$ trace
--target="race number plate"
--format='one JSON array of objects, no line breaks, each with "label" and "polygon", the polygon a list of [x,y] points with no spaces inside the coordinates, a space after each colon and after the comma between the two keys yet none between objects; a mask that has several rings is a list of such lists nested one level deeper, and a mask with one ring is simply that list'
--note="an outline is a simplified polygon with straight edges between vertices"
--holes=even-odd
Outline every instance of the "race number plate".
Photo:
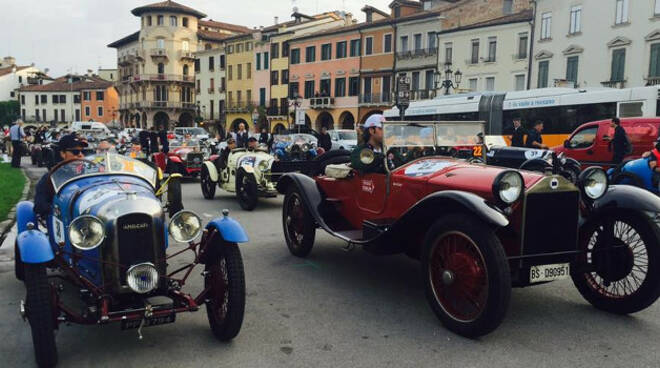
[{"label": "race number plate", "polygon": [[568,278],[570,275],[570,267],[568,263],[562,264],[554,264],[546,265],[532,266],[530,270],[530,283],[550,281],[564,279]]}]

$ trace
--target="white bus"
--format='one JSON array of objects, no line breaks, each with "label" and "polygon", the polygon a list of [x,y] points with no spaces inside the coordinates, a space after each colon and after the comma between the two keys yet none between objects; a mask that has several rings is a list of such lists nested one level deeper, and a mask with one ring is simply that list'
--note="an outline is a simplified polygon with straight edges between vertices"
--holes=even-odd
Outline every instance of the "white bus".
[{"label": "white bus", "polygon": [[[436,97],[435,99],[412,102],[405,112],[405,120],[430,121],[472,121],[479,120],[486,121],[487,144],[498,144],[510,143],[509,139],[513,131],[512,121],[514,117],[520,117],[525,127],[529,129],[535,121],[540,120],[544,122],[543,140],[550,146],[561,145],[568,135],[583,123],[619,117],[653,117],[660,116],[659,99],[659,86],[623,89],[601,88],[572,89],[568,88],[549,88],[501,93],[495,92],[470,93]],[[399,120],[399,110],[395,107],[384,112],[387,120]]]}]

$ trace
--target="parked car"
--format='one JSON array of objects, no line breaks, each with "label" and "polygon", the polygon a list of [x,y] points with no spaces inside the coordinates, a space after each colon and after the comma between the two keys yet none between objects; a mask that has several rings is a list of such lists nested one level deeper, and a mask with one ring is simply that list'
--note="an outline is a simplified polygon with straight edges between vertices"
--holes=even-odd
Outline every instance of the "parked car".
[{"label": "parked car", "polygon": [[[605,139],[614,137],[614,129],[610,127],[611,120],[603,120],[583,124],[575,130],[562,146],[551,148],[558,153],[562,153],[567,157],[577,160],[585,168],[593,166],[599,166],[607,169],[612,167],[613,153],[610,142]],[[621,118],[621,125],[626,132],[633,147],[632,153],[626,156],[624,160],[636,159],[652,148],[660,130],[660,118]]]},{"label": "parked car", "polygon": [[194,127],[176,127],[174,131],[175,138],[180,140],[185,138],[186,136],[190,136],[191,139],[199,140],[202,139],[208,139],[209,135],[207,131],[202,128]]},{"label": "parked car", "polygon": [[319,155],[324,153],[323,149],[318,147],[318,139],[311,134],[299,133],[292,133],[294,134],[280,135],[274,135],[272,149],[276,158],[281,161],[308,161],[313,159]]},{"label": "parked car", "polygon": [[190,140],[178,140],[171,142],[168,153],[159,152],[152,154],[152,161],[166,174],[178,173],[185,177],[195,177],[199,176],[203,162],[209,155],[209,151],[196,140],[188,139]]},{"label": "parked car", "polygon": [[327,134],[330,134],[332,145],[332,150],[341,149],[352,151],[357,145],[357,132],[353,130],[329,130]]},{"label": "parked car", "polygon": [[[36,359],[39,366],[54,366],[58,359],[54,330],[70,323],[93,325],[121,324],[122,329],[136,329],[141,340],[141,328],[174,322],[178,313],[197,311],[205,303],[210,327],[216,337],[223,341],[231,340],[239,333],[242,324],[245,300],[245,285],[241,254],[237,244],[248,240],[243,228],[225,212],[222,217],[212,220],[205,227],[195,213],[166,205],[170,218],[167,224],[160,196],[180,200],[180,189],[174,177],[165,183],[159,178],[157,170],[139,161],[115,153],[63,162],[54,167],[49,177],[54,189],[52,213],[48,218],[38,218],[33,211],[33,202],[21,202],[17,207],[17,237],[15,263],[15,275],[26,284],[27,298],[19,304],[21,315],[29,321]],[[181,269],[178,262],[169,260],[182,252],[167,255],[168,235],[176,242],[185,243],[197,256]],[[196,297],[183,291],[190,272],[198,265],[204,265],[202,292]],[[168,263],[177,265],[175,269],[168,269]]]},{"label": "parked car", "polygon": [[[558,154],[551,150],[502,146],[494,146],[488,148],[485,157],[485,162],[489,165],[541,172],[541,173],[552,172],[563,176],[573,183],[576,183],[582,170],[581,164],[577,161],[569,157],[565,157],[564,153]],[[475,156],[481,159],[483,162],[483,156]]]},{"label": "parked car", "polygon": [[[422,280],[431,309],[448,329],[463,336],[474,337],[489,333],[500,325],[508,309],[512,286],[530,286],[570,277],[583,297],[597,308],[619,314],[638,312],[653,304],[660,294],[660,230],[657,225],[660,208],[660,199],[648,192],[631,186],[609,186],[606,174],[601,168],[593,167],[581,172],[577,186],[561,176],[469,163],[464,160],[434,155],[436,147],[454,147],[462,145],[457,141],[449,141],[441,132],[453,123],[387,122],[384,126],[384,153],[391,148],[409,148],[417,142],[423,155],[400,166],[393,166],[390,154],[378,162],[372,150],[366,149],[359,156],[363,164],[381,166],[381,172],[364,174],[345,164],[328,165],[324,174],[310,177],[296,173],[285,174],[278,182],[277,190],[285,195],[282,216],[284,239],[293,256],[306,257],[314,246],[316,229],[320,228],[346,244],[346,250],[358,246],[375,255],[405,254],[421,261]],[[483,124],[473,123],[473,136],[483,132]]]}]

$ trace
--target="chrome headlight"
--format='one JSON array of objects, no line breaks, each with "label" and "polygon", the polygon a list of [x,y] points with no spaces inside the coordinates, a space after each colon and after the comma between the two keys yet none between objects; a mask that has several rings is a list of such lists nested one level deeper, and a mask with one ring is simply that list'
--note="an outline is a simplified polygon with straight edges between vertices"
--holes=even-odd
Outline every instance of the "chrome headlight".
[{"label": "chrome headlight", "polygon": [[127,283],[131,290],[140,294],[145,294],[155,289],[158,285],[159,274],[155,267],[152,263],[141,263],[130,267],[127,272]]},{"label": "chrome headlight", "polygon": [[269,170],[270,168],[270,160],[263,160],[258,163],[258,168],[261,172],[265,172]]},{"label": "chrome headlight", "polygon": [[75,219],[69,226],[68,232],[70,241],[73,246],[81,250],[91,250],[101,245],[105,238],[105,230],[104,223],[96,217],[91,215],[83,215]]},{"label": "chrome headlight", "polygon": [[175,241],[184,243],[192,241],[201,234],[202,224],[201,219],[194,212],[183,210],[174,215],[171,219],[168,228],[169,233]]},{"label": "chrome headlight", "polygon": [[308,152],[312,147],[309,143],[304,143],[302,146],[302,151],[304,152]]},{"label": "chrome headlight", "polygon": [[608,186],[608,177],[604,170],[598,167],[591,167],[582,172],[579,177],[578,182],[583,194],[590,200],[595,200],[600,198],[607,192]]},{"label": "chrome headlight", "polygon": [[492,188],[493,194],[496,199],[505,204],[509,205],[517,201],[522,195],[524,186],[524,182],[521,174],[515,171],[504,171],[495,178]]}]

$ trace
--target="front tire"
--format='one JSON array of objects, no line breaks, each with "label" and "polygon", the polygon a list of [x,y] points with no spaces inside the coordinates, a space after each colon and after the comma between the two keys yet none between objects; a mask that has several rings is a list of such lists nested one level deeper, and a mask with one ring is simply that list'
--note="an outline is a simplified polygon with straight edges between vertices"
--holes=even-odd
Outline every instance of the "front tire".
[{"label": "front tire", "polygon": [[17,241],[15,244],[14,256],[15,272],[15,277],[20,281],[24,281],[25,279],[25,265],[22,261],[22,260],[18,246]]},{"label": "front tire", "polygon": [[218,248],[218,255],[209,261],[206,265],[205,288],[211,288],[207,298],[206,308],[209,324],[214,335],[221,341],[228,341],[237,336],[240,331],[243,321],[245,305],[245,280],[243,264],[240,250],[236,244],[221,244],[212,244]]},{"label": "front tire", "polygon": [[55,328],[54,309],[51,287],[48,281],[45,265],[39,264],[25,264],[25,282],[27,291],[26,306],[27,317],[30,324],[35,355],[38,366],[43,367],[52,367],[57,364],[58,358],[54,332]]},{"label": "front tire", "polygon": [[168,213],[170,218],[183,209],[181,181],[177,178],[173,180],[171,178],[167,185],[167,201]]},{"label": "front tire", "polygon": [[[660,296],[660,231],[653,221],[644,215],[629,213],[609,213],[587,224],[580,235],[580,248],[585,252],[578,261],[571,276],[576,287],[583,297],[596,308],[616,314],[628,314],[640,311],[653,304]],[[578,272],[583,267],[588,267],[588,272]]]},{"label": "front tire", "polygon": [[212,181],[208,168],[207,168],[205,164],[202,168],[200,180],[202,193],[205,199],[213,199],[215,195],[216,189],[216,183]]},{"label": "front tire", "polygon": [[236,195],[242,210],[251,211],[256,208],[258,201],[258,192],[256,179],[253,174],[248,174],[244,169],[239,169],[236,175]]},{"label": "front tire", "polygon": [[302,197],[298,188],[293,185],[288,191],[285,197],[283,207],[283,228],[288,249],[293,256],[300,257],[305,257],[309,255],[314,245],[316,228],[314,221],[303,201]]},{"label": "front tire", "polygon": [[502,245],[497,237],[488,225],[470,216],[461,214],[454,214],[437,220],[429,230],[424,241],[422,253],[422,268],[427,299],[433,311],[446,328],[462,336],[473,338],[490,333],[500,325],[507,313],[511,292],[511,279],[509,267]]}]

